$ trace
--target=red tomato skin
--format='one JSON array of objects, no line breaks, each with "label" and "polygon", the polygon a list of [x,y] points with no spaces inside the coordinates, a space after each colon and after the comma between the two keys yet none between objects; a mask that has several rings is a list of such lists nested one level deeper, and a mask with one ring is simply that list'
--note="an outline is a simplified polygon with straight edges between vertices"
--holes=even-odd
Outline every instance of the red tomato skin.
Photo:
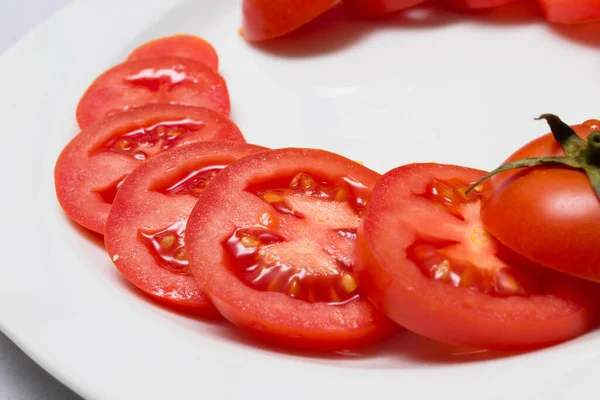
[{"label": "red tomato skin", "polygon": [[72,139],[63,150],[56,161],[54,174],[55,182],[55,189],[59,203],[68,216],[80,225],[92,231],[103,234],[111,205],[104,202],[95,191],[100,188],[108,186],[132,172],[142,161],[126,156],[113,153],[100,153],[93,157],[89,157],[89,151],[114,136],[115,132],[142,126],[149,126],[161,121],[177,121],[190,117],[205,121],[211,126],[202,133],[182,142],[181,144],[205,140],[220,140],[246,141],[238,128],[227,116],[203,108],[175,105],[146,105],[132,110],[114,114],[89,126]]},{"label": "red tomato skin", "polygon": [[[230,101],[226,82],[219,74],[202,62],[190,59],[177,57],[163,57],[152,59],[141,59],[125,62],[111,68],[99,76],[90,86],[81,98],[76,111],[76,116],[79,126],[83,129],[96,121],[113,113],[148,104],[175,104],[204,107],[229,115],[230,111]],[[142,86],[133,84],[127,79],[149,71],[168,72],[178,78],[182,78],[184,82],[173,84],[169,87],[163,86],[154,91]]]},{"label": "red tomato skin", "polygon": [[569,24],[582,23],[596,21],[600,19],[600,0],[585,0],[581,1],[563,0],[539,0],[542,9],[547,20],[554,23]]},{"label": "red tomato skin", "polygon": [[[369,188],[374,184],[379,174],[341,156],[321,150],[292,148],[273,150],[244,158],[224,169],[201,196],[190,216],[187,227],[187,245],[190,267],[202,289],[225,318],[254,337],[268,344],[296,350],[327,351],[353,349],[378,342],[398,331],[399,327],[378,311],[367,301],[361,298],[333,306],[323,302],[311,303],[295,299],[283,293],[258,291],[245,284],[227,267],[221,244],[231,233],[239,221],[256,212],[248,205],[235,201],[241,195],[250,199],[254,196],[243,191],[249,182],[257,178],[276,177],[279,173],[306,170],[311,173],[317,172],[325,179],[333,180],[342,176],[351,176]],[[271,206],[265,206],[264,210],[269,211]]]},{"label": "red tomato skin", "polygon": [[424,2],[426,0],[344,0],[344,8],[348,13],[350,15],[358,17],[374,17],[389,13],[398,11],[409,8]]},{"label": "red tomato skin", "polygon": [[[537,167],[530,169],[525,169],[505,172],[490,178],[493,189],[482,203],[481,214],[486,229],[508,247],[537,263],[556,270],[600,283],[600,237],[597,232],[600,227],[600,202],[592,189],[588,179],[584,172],[560,167]],[[529,157],[548,156],[564,156],[564,151],[549,133],[525,145],[508,158],[507,162]],[[590,133],[589,129],[579,125],[573,127],[581,137],[586,138]]]},{"label": "red tomato skin", "polygon": [[118,192],[108,217],[105,234],[105,247],[115,266],[129,282],[156,300],[172,309],[205,317],[211,317],[219,315],[215,308],[198,286],[193,276],[173,273],[158,264],[148,249],[138,238],[138,230],[143,228],[148,231],[158,231],[181,221],[187,221],[190,212],[196,202],[196,198],[188,195],[167,195],[150,190],[159,180],[166,178],[179,169],[191,170],[212,165],[225,165],[248,155],[268,149],[242,142],[218,141],[220,142],[201,142],[180,146],[151,158],[133,171]]},{"label": "red tomato skin", "polygon": [[443,0],[443,3],[456,8],[465,9],[480,9],[500,7],[501,6],[514,3],[520,0]]},{"label": "red tomato skin", "polygon": [[183,34],[176,35],[158,38],[143,44],[132,51],[128,57],[127,61],[165,57],[179,57],[193,59],[202,62],[214,70],[218,69],[219,60],[217,53],[211,44],[202,38],[193,35]]},{"label": "red tomato skin", "polygon": [[[556,344],[583,334],[596,324],[598,319],[598,286],[549,271],[552,290],[549,295],[515,296],[504,298],[491,296],[468,288],[460,288],[426,277],[412,261],[407,261],[403,252],[403,244],[414,240],[415,231],[407,228],[402,222],[394,222],[398,207],[407,205],[392,199],[399,195],[398,188],[420,191],[415,185],[421,185],[433,175],[441,179],[446,179],[458,176],[475,181],[483,172],[462,167],[433,164],[414,164],[397,168],[385,174],[376,184],[367,212],[362,221],[358,231],[356,247],[357,256],[354,271],[361,290],[378,309],[405,328],[429,338],[454,345],[497,350],[527,350]],[[412,205],[411,212],[420,214],[424,211],[417,205]]]},{"label": "red tomato skin", "polygon": [[242,26],[243,30],[243,37],[249,41],[261,41],[270,39],[284,35],[309,22],[326,11],[335,4],[338,0],[243,0],[242,6],[243,16]]}]

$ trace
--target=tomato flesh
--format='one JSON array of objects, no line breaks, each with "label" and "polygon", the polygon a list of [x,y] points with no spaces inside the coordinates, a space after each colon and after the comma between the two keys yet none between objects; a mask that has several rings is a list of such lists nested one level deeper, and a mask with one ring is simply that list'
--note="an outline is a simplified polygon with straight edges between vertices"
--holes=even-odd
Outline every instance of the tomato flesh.
[{"label": "tomato flesh", "polygon": [[[600,202],[596,196],[584,172],[562,167],[536,167],[527,169],[509,171],[498,174],[490,179],[492,190],[487,193],[482,202],[481,216],[487,230],[508,247],[539,264],[569,274],[594,281],[600,282],[600,238],[597,232],[600,219]],[[562,156],[565,152],[549,133],[528,143],[508,158],[507,162],[530,157],[549,156]],[[591,120],[573,127],[581,137],[586,138],[592,131],[600,130],[600,121]]]},{"label": "tomato flesh", "polygon": [[77,135],[62,151],[55,165],[55,186],[59,202],[68,215],[77,223],[95,232],[103,233],[109,210],[114,199],[127,176],[141,163],[168,149],[195,142],[217,140],[245,141],[237,126],[228,117],[208,109],[176,105],[148,105],[113,115],[92,125]]},{"label": "tomato flesh", "polygon": [[552,22],[568,24],[590,22],[600,19],[600,0],[581,0],[577,1],[567,0],[538,0],[546,17],[546,19]]},{"label": "tomato flesh", "polygon": [[172,36],[164,37],[152,40],[138,47],[130,53],[127,59],[129,61],[143,59],[150,59],[164,57],[177,57],[193,59],[202,62],[214,70],[218,70],[218,56],[215,50],[211,44],[205,40],[196,36],[184,34],[178,34]]},{"label": "tomato flesh", "polygon": [[379,175],[352,161],[325,151],[308,149],[280,149],[246,157],[222,171],[201,196],[190,217],[187,230],[187,246],[191,269],[202,288],[225,318],[257,337],[272,344],[299,349],[322,350],[336,350],[358,347],[378,341],[392,333],[396,326],[373,308],[361,295],[351,269],[354,259],[354,234],[372,187]]},{"label": "tomato flesh", "polygon": [[284,35],[309,22],[326,11],[338,1],[335,0],[243,0],[242,6],[243,14],[243,35],[246,40],[253,41],[260,41],[270,39]]},{"label": "tomato flesh", "polygon": [[134,170],[123,184],[116,197],[107,220],[105,235],[105,246],[115,265],[127,280],[144,292],[171,308],[205,316],[217,315],[217,311],[198,286],[189,266],[186,245],[186,226],[188,216],[199,196],[213,178],[227,165],[242,157],[266,150],[261,147],[239,142],[220,141],[195,143],[180,146],[151,158]]},{"label": "tomato flesh", "polygon": [[581,335],[597,323],[598,286],[542,268],[504,246],[484,229],[479,214],[481,199],[492,189],[486,184],[481,185],[478,193],[465,195],[465,189],[485,172],[462,167],[436,164],[411,164],[391,170],[378,181],[357,234],[357,255],[354,271],[359,287],[378,308],[399,324],[415,332],[439,341],[462,346],[503,350],[529,349],[554,344]]},{"label": "tomato flesh", "polygon": [[106,71],[93,82],[82,97],[78,105],[76,115],[79,126],[83,129],[99,119],[116,112],[147,104],[177,104],[210,108],[227,115],[231,112],[228,90],[224,79],[212,69],[201,62],[195,60],[177,57],[160,57],[162,58],[133,60],[122,63]]}]

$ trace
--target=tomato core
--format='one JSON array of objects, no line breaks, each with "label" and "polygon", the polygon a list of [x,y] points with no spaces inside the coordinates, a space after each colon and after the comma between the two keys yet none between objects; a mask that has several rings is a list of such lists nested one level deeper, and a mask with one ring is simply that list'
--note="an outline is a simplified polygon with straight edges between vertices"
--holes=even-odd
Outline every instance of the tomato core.
[{"label": "tomato core", "polygon": [[424,275],[432,279],[439,280],[457,287],[463,287],[475,289],[483,293],[501,297],[518,295],[526,296],[537,289],[530,283],[534,281],[528,273],[506,266],[510,264],[503,262],[504,254],[499,250],[494,251],[494,256],[476,259],[476,250],[488,246],[491,241],[491,237],[483,227],[478,224],[469,224],[469,215],[477,215],[483,193],[482,186],[468,194],[464,194],[471,184],[458,179],[444,180],[433,179],[426,187],[425,192],[415,194],[439,205],[461,221],[465,221],[469,227],[463,232],[467,237],[462,245],[458,241],[437,239],[423,235],[407,248],[407,257],[416,264]]},{"label": "tomato core", "polygon": [[162,122],[149,127],[145,127],[130,131],[114,137],[99,147],[95,152],[113,152],[126,155],[134,158],[138,160],[144,161],[158,153],[166,150],[172,147],[188,134],[200,130],[205,124],[188,118],[180,121]]},{"label": "tomato core", "polygon": [[148,231],[140,229],[138,232],[139,239],[147,246],[151,254],[162,267],[174,273],[185,275],[191,275],[184,245],[185,229],[186,221],[179,221],[166,228],[156,231]]}]

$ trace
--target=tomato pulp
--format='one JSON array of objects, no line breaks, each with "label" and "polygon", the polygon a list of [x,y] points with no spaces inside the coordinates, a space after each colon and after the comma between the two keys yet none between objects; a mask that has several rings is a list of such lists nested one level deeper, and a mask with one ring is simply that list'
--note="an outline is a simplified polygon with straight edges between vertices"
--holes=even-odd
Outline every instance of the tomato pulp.
[{"label": "tomato pulp", "polygon": [[230,111],[230,101],[226,83],[220,75],[202,62],[186,58],[174,57],[162,57],[150,59],[141,59],[124,62],[106,71],[93,82],[82,97],[77,108],[76,115],[79,126],[83,129],[99,119],[116,112],[147,104],[177,104],[209,108],[228,115]]},{"label": "tomato pulp", "polygon": [[[489,179],[493,189],[485,196],[481,210],[482,220],[488,230],[505,245],[535,262],[556,270],[598,282],[600,282],[600,237],[597,232],[600,225],[600,201],[591,186],[588,178],[583,171],[556,166],[558,167],[537,167],[503,172]],[[552,135],[548,134],[527,144],[510,156],[507,162],[525,158],[544,156],[565,156],[564,151]],[[573,127],[580,137],[587,138],[592,131],[600,130],[600,121],[592,120]]]},{"label": "tomato pulp", "polygon": [[187,244],[190,267],[201,287],[224,317],[255,336],[270,343],[291,348],[314,350],[337,350],[357,347],[381,340],[397,327],[362,297],[351,270],[354,259],[354,238],[361,214],[378,174],[344,157],[320,150],[304,149],[281,149],[264,152],[244,158],[222,171],[200,197],[189,218],[187,229]]},{"label": "tomato pulp", "polygon": [[103,233],[109,210],[119,188],[127,176],[142,162],[158,153],[179,145],[201,141],[222,140],[245,141],[237,126],[226,116],[205,108],[171,105],[149,105],[112,115],[89,126],[71,140],[58,157],[55,167],[55,188],[59,202],[69,217],[79,224],[95,232]]},{"label": "tomato pulp", "polygon": [[476,192],[465,195],[466,188],[483,176],[484,172],[463,167],[435,164],[412,164],[389,171],[377,183],[357,235],[357,257],[354,269],[358,284],[374,305],[402,326],[430,338],[456,345],[502,350],[528,349],[550,345],[581,335],[596,323],[599,293],[597,285],[541,268],[505,247],[483,229],[479,213],[480,200],[490,189],[488,184],[480,185]]},{"label": "tomato pulp", "polygon": [[211,315],[217,312],[199,288],[189,269],[185,245],[185,228],[188,217],[198,197],[223,168],[240,158],[265,150],[261,147],[241,142],[222,142],[192,143],[158,155],[134,170],[125,181],[115,198],[106,224],[105,239],[106,248],[114,263],[127,280],[143,291],[171,307],[201,315]]},{"label": "tomato pulp", "polygon": [[127,59],[128,61],[142,59],[150,59],[164,57],[178,57],[192,59],[202,62],[214,70],[218,70],[218,57],[217,53],[211,44],[202,38],[193,35],[181,34],[164,37],[147,42],[133,50]]}]

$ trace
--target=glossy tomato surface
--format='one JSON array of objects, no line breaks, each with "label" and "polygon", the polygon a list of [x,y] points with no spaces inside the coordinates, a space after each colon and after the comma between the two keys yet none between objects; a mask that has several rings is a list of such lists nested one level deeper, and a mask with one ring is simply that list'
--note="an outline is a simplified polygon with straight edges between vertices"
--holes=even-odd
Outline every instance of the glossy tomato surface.
[{"label": "glossy tomato surface", "polygon": [[230,104],[228,91],[225,81],[219,74],[202,62],[186,58],[174,57],[163,57],[151,59],[142,59],[124,62],[108,70],[99,76],[90,86],[82,97],[77,108],[76,115],[79,126],[83,129],[98,120],[110,114],[146,104],[177,104],[209,108],[228,115],[230,111]]},{"label": "glossy tomato surface", "polygon": [[521,0],[442,0],[442,3],[453,7],[465,9],[477,9],[492,8],[514,3]]},{"label": "glossy tomato surface", "polygon": [[150,59],[164,57],[178,57],[192,59],[202,62],[214,70],[218,70],[218,56],[216,51],[211,44],[202,38],[193,35],[183,34],[176,34],[178,35],[169,36],[156,39],[143,44],[132,51],[126,60]]},{"label": "glossy tomato surface", "polygon": [[307,23],[326,11],[338,1],[336,0],[243,0],[242,4],[243,18],[242,25],[244,39],[251,41],[260,41],[270,39],[284,35],[294,30]]},{"label": "glossy tomato surface", "polygon": [[546,19],[552,22],[569,24],[595,21],[600,19],[600,0],[580,0],[576,1],[570,0],[538,0],[544,12]]},{"label": "glossy tomato surface", "polygon": [[125,181],[115,198],[106,224],[105,239],[106,248],[115,265],[127,280],[143,291],[173,308],[201,315],[214,315],[216,311],[206,296],[202,293],[189,269],[185,245],[185,228],[188,217],[198,197],[222,169],[238,159],[267,149],[241,142],[223,142],[202,142],[181,146],[153,157],[134,170]]},{"label": "glossy tomato surface", "polygon": [[55,188],[60,204],[71,219],[90,230],[100,233],[104,232],[106,219],[117,191],[127,176],[142,162],[158,153],[176,146],[193,142],[221,140],[245,141],[237,126],[225,115],[204,108],[175,105],[148,105],[112,115],[91,125],[82,131],[69,142],[58,157],[55,167]]},{"label": "glossy tomato surface", "polygon": [[359,347],[381,340],[395,330],[396,326],[362,297],[351,270],[354,259],[354,240],[361,213],[379,174],[341,156],[321,150],[305,149],[279,149],[265,152],[244,158],[222,171],[200,197],[189,219],[187,227],[187,245],[190,267],[200,286],[225,318],[255,336],[273,345],[306,350],[338,350]]},{"label": "glossy tomato surface", "polygon": [[[517,252],[542,265],[564,272],[595,281],[600,282],[600,236],[598,232],[600,225],[600,201],[595,194],[584,172],[561,167],[537,167],[501,173],[491,178],[492,191],[486,196],[481,209],[481,215],[486,228],[503,243]],[[549,133],[527,144],[512,155],[506,162],[524,158],[544,156],[564,156],[564,151]],[[573,127],[581,137],[586,138],[592,130],[600,130],[600,121],[591,120]]]},{"label": "glossy tomato surface", "polygon": [[424,2],[426,0],[343,0],[344,9],[352,16],[361,17],[373,17],[409,8]]},{"label": "glossy tomato surface", "polygon": [[435,164],[412,164],[394,169],[383,176],[376,186],[357,236],[357,258],[354,270],[361,289],[375,305],[396,322],[417,333],[440,341],[463,346],[501,350],[522,350],[555,344],[582,334],[596,324],[599,287],[595,284],[541,268],[503,246],[483,229],[479,213],[480,199],[490,188],[483,184],[477,192],[465,196],[465,189],[482,176],[484,172],[463,167]]}]

